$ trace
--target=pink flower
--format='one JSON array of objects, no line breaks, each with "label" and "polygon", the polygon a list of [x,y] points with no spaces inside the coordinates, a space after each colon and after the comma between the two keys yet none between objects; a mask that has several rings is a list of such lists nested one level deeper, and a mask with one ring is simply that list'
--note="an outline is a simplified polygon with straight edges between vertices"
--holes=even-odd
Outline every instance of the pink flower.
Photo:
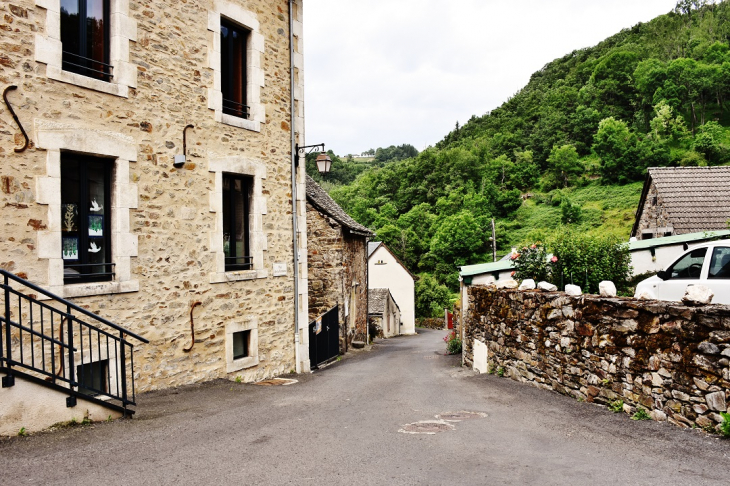
[{"label": "pink flower", "polygon": [[515,276],[516,272],[517,271],[512,271],[510,275],[513,277]]},{"label": "pink flower", "polygon": [[553,256],[551,259],[551,262],[554,263],[558,261],[558,260],[557,256]]},{"label": "pink flower", "polygon": [[537,245],[536,247],[536,244],[535,244],[531,245],[532,250],[533,249],[536,249]]}]

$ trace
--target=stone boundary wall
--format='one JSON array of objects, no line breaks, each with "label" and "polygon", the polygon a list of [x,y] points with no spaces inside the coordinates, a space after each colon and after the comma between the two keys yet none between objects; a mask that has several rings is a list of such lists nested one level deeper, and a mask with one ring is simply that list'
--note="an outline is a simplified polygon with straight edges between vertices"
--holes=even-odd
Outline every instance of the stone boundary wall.
[{"label": "stone boundary wall", "polygon": [[445,330],[445,324],[444,319],[439,317],[440,318],[420,318],[416,319],[416,323],[417,327],[424,328],[441,330]]},{"label": "stone boundary wall", "polygon": [[464,316],[464,362],[470,366],[474,364],[475,339],[487,345],[487,365],[491,370],[504,369],[505,376],[590,402],[607,403],[623,399],[625,412],[632,413],[639,407],[646,409],[654,420],[665,421],[682,426],[716,427],[723,420],[719,412],[727,412],[730,389],[730,306],[713,305],[691,308],[674,302],[645,301],[623,298],[603,298],[593,295],[572,297],[560,292],[497,290],[493,287],[473,286],[467,288],[468,306]]}]

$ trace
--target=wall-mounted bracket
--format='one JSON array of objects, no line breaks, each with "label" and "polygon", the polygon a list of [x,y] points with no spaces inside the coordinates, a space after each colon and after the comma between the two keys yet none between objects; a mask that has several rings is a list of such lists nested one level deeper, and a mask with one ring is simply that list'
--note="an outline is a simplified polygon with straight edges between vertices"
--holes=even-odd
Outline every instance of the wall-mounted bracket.
[{"label": "wall-mounted bracket", "polygon": [[173,167],[178,168],[182,168],[186,161],[187,150],[186,145],[186,131],[190,128],[194,128],[193,124],[187,124],[183,131],[183,155],[175,155],[174,160]]},{"label": "wall-mounted bracket", "polygon": [[18,148],[17,147],[13,150],[17,153],[20,153],[26,150],[29,144],[29,140],[28,136],[25,131],[17,116],[11,106],[7,98],[7,91],[16,90],[18,86],[12,85],[5,88],[3,94],[3,98],[6,105],[16,123],[25,139],[24,147]]}]

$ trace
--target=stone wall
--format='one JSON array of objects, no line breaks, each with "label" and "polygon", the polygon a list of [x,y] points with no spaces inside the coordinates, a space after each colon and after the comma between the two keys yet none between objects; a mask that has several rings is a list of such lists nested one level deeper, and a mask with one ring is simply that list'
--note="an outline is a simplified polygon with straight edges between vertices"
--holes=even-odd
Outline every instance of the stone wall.
[{"label": "stone wall", "polygon": [[367,284],[366,237],[351,234],[332,218],[323,214],[307,203],[307,229],[309,290],[309,320],[311,321],[338,305],[341,330],[341,350],[345,353],[353,339],[366,340],[367,312]]},{"label": "stone wall", "polygon": [[[114,82],[107,83],[60,71],[56,68],[58,0],[16,0],[0,3],[0,88],[17,84],[18,88],[7,95],[32,141],[25,153],[13,152],[23,139],[6,106],[0,105],[0,266],[70,299],[82,306],[150,340],[136,349],[135,368],[138,392],[224,377],[254,381],[295,370],[294,294],[291,159],[291,76],[295,76],[295,132],[300,144],[303,140],[301,0],[295,1],[295,71],[290,70],[288,0],[162,0],[158,1],[112,0]],[[98,285],[64,285],[60,245],[59,203],[60,153],[67,150],[103,156],[114,166],[112,252],[117,271],[114,281]],[[231,16],[255,30],[249,47],[252,121],[241,126],[224,121],[215,107],[220,84],[218,34],[220,16]],[[251,229],[255,267],[253,271],[225,272],[223,265],[221,178],[226,171],[254,177]],[[229,363],[227,330],[241,327],[258,329],[257,365],[239,369]],[[306,279],[306,246],[304,196],[304,172],[300,170],[297,193],[301,257],[300,275]],[[195,126],[187,131],[188,162],[180,169],[172,168],[173,156],[182,153],[183,129],[188,123]],[[191,343],[189,312],[195,301],[203,302],[194,311],[196,344],[189,354],[182,350]],[[300,332],[302,369],[308,370],[307,332]],[[307,316],[306,285],[301,291],[302,322]]]},{"label": "stone wall", "polygon": [[681,426],[714,427],[723,420],[718,413],[727,411],[730,386],[730,308],[726,306],[687,307],[676,303],[599,297],[591,295],[572,297],[556,292],[497,290],[491,287],[467,287],[468,308],[464,316],[464,361],[471,366],[475,360],[475,340],[486,344],[488,365],[492,371],[502,367],[508,377],[591,402],[606,403],[623,400],[625,411],[632,412],[640,406],[648,410],[654,420],[666,420]]},{"label": "stone wall", "polygon": [[663,204],[663,197],[658,194],[656,184],[652,182],[647,192],[636,235],[637,240],[645,239],[643,232],[650,232],[652,238],[663,237],[667,231],[673,233],[673,228],[667,212]]}]

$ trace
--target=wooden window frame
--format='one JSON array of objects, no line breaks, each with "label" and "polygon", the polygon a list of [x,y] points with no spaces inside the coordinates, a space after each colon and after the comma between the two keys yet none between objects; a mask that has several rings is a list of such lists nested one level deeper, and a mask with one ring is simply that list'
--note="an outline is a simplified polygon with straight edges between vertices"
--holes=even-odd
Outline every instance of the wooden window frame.
[{"label": "wooden window frame", "polygon": [[[220,20],[221,56],[221,89],[223,100],[222,113],[244,119],[250,119],[250,108],[248,104],[248,77],[247,58],[248,42],[252,32],[245,27],[222,16]],[[238,46],[233,34],[237,34],[242,37]],[[235,52],[240,49],[240,56]]]}]

